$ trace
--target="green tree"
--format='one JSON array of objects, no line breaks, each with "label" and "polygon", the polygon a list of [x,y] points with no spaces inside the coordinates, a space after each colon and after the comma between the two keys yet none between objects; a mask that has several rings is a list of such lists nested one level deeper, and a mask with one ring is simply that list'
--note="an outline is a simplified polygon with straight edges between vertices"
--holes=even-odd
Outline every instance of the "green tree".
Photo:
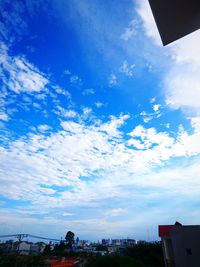
[{"label": "green tree", "polygon": [[153,243],[149,243],[139,244],[129,248],[124,252],[125,256],[129,256],[129,257],[133,258],[142,262],[146,265],[150,267],[164,267],[164,263],[162,250],[162,246],[160,242],[155,242]]},{"label": "green tree", "polygon": [[91,259],[86,265],[86,267],[103,267],[101,266],[108,267],[148,267],[148,266],[139,261],[134,259],[130,257],[117,255],[113,255],[101,256],[97,255],[97,256]]},{"label": "green tree", "polygon": [[59,242],[61,243],[55,245],[53,250],[52,253],[53,255],[60,256],[65,256],[66,255],[65,251],[66,247],[66,243],[65,245],[64,241]]},{"label": "green tree", "polygon": [[48,243],[45,247],[44,251],[43,252],[44,255],[50,255],[51,253],[51,245],[49,244]]},{"label": "green tree", "polygon": [[72,231],[68,231],[66,234],[65,239],[68,247],[71,248],[72,248],[72,246],[74,243],[74,239],[75,235]]}]

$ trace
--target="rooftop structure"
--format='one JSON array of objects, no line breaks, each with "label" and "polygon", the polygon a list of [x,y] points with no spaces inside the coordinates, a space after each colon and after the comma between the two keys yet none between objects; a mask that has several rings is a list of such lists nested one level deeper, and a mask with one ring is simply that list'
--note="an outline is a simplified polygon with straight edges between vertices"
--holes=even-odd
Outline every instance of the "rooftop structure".
[{"label": "rooftop structure", "polygon": [[168,0],[164,1],[158,0],[149,0],[150,5],[157,25],[163,44],[166,45],[200,28],[200,0]]},{"label": "rooftop structure", "polygon": [[190,225],[184,226],[177,222],[173,225],[159,225],[159,237],[161,237],[163,247],[163,251],[165,263],[166,267],[200,267],[200,255],[199,251],[200,245],[200,225]]}]

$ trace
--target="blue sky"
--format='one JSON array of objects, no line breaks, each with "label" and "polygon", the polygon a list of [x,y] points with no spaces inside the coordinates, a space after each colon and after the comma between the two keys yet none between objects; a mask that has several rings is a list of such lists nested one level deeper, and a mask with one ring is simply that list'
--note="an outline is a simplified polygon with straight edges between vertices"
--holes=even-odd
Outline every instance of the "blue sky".
[{"label": "blue sky", "polygon": [[101,238],[114,238],[157,239],[157,224],[171,224],[177,220],[184,224],[198,224],[200,183],[199,171],[200,159],[200,50],[199,45],[200,37],[199,30],[166,47],[162,46],[147,0],[130,1],[50,0],[43,1],[19,0],[14,1],[2,0],[0,4],[0,82],[1,86],[0,107],[0,177],[1,181],[0,194],[0,234],[18,233],[23,232],[57,238],[65,235],[66,231],[71,230],[82,239],[97,240]]}]

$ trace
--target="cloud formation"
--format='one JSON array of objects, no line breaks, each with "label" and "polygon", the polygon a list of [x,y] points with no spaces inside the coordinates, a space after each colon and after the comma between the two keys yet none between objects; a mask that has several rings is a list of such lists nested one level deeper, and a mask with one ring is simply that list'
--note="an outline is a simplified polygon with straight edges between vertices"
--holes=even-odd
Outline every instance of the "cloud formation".
[{"label": "cloud formation", "polygon": [[[187,114],[191,115],[191,114],[199,116],[200,98],[200,85],[199,58],[200,50],[199,43],[200,39],[199,30],[180,39],[166,47],[165,48],[167,51],[169,59],[171,62],[171,64],[165,72],[165,76],[163,80],[163,85],[165,92],[166,99],[166,103],[172,108],[177,109],[181,109]],[[141,17],[143,21],[143,24],[146,35],[152,39],[156,46],[161,46],[161,42],[157,28],[148,1],[143,0],[138,2],[138,13]]]},{"label": "cloud formation", "polygon": [[[28,200],[39,205],[42,203],[46,207],[47,200],[51,200],[48,206],[61,205],[61,199],[65,199],[65,203],[69,203],[73,205],[84,200],[85,203],[105,197],[105,198],[121,194],[119,188],[115,187],[120,181],[113,181],[112,187],[108,186],[109,180],[108,176],[124,175],[125,172],[131,176],[148,173],[153,168],[162,164],[166,161],[175,157],[194,156],[200,154],[200,146],[197,144],[200,137],[200,127],[199,120],[195,119],[191,120],[194,130],[194,134],[189,134],[181,127],[176,139],[165,132],[159,132],[154,128],[145,128],[140,125],[136,126],[128,135],[128,141],[123,139],[124,134],[120,129],[129,118],[128,114],[119,117],[111,117],[110,121],[96,125],[87,126],[84,122],[62,121],[62,130],[48,136],[41,133],[49,128],[45,124],[39,127],[41,134],[32,134],[10,143],[8,148],[1,148],[1,177],[2,185],[0,190],[2,195],[12,199]],[[96,173],[103,178],[96,181],[90,180],[90,177],[95,177]],[[57,191],[53,186],[63,187],[62,192]],[[82,180],[82,177],[88,177],[88,180]],[[63,188],[70,186],[70,191]],[[122,179],[120,183],[122,186],[124,182]],[[103,194],[99,194],[102,189]],[[9,186],[10,190],[6,190]],[[59,197],[56,197],[57,192]]]},{"label": "cloud formation", "polygon": [[[21,50],[27,52],[26,57],[13,47],[14,41],[5,43],[1,42],[0,59],[0,77],[1,81],[0,114],[1,139],[0,148],[0,177],[1,181],[0,194],[0,204],[1,210],[0,221],[2,234],[14,231],[34,231],[41,234],[54,233],[57,238],[65,228],[70,229],[86,238],[117,237],[120,231],[121,237],[133,235],[133,238],[145,238],[144,231],[147,222],[153,233],[153,239],[157,238],[157,224],[171,222],[180,219],[193,224],[199,215],[195,208],[198,204],[200,183],[199,177],[200,151],[199,86],[199,56],[198,35],[190,35],[191,39],[185,38],[163,49],[147,0],[131,2],[126,7],[124,0],[119,4],[127,15],[123,15],[112,1],[100,6],[98,1],[85,1],[51,2],[51,14],[43,12],[46,25],[50,16],[53,30],[48,32],[41,27],[40,21],[25,18],[23,27],[18,27],[24,16],[17,16],[30,9],[30,17],[34,18],[35,11],[45,1],[39,1],[35,5],[23,0],[24,8],[20,12],[20,5],[13,4],[11,15],[5,23],[9,29],[5,32],[5,27],[1,27],[0,32],[8,35],[12,27],[15,36],[21,38],[26,31],[30,32],[29,23],[34,21],[34,30],[39,26],[38,37],[30,35],[37,48]],[[49,54],[48,60],[37,59],[37,66],[27,59],[41,54],[41,40],[48,42],[52,37],[57,39],[53,56]],[[53,51],[50,45],[46,50],[47,55]],[[48,74],[41,71],[48,65]],[[59,58],[58,66],[54,57]],[[135,2],[138,13],[135,15]],[[9,13],[3,13],[4,19]],[[15,24],[12,18],[18,19]]]},{"label": "cloud formation", "polygon": [[8,49],[5,44],[1,43],[0,46],[1,47],[0,58],[1,70],[0,68],[1,74],[1,83],[2,81],[4,87],[6,87],[10,90],[14,91],[16,93],[25,92],[29,93],[34,92],[40,92],[40,91],[45,89],[45,87],[48,83],[48,79],[34,66],[27,61],[24,57],[17,56],[13,57],[8,54]]}]

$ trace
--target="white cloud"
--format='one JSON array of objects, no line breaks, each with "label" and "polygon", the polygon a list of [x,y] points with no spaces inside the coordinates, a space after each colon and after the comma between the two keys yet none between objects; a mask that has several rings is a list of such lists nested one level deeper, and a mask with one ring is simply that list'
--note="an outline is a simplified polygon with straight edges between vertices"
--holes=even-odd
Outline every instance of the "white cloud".
[{"label": "white cloud", "polygon": [[[179,133],[177,139],[175,139],[164,132],[158,132],[153,128],[145,128],[142,126],[138,126],[129,133],[130,138],[126,143],[122,138],[122,133],[119,129],[129,117],[128,115],[123,115],[118,118],[112,116],[110,122],[100,124],[99,126],[87,126],[82,123],[76,123],[71,121],[67,121],[62,123],[63,130],[50,136],[31,134],[27,140],[22,139],[11,143],[10,149],[1,148],[1,177],[2,185],[0,190],[3,195],[12,198],[30,199],[34,202],[42,202],[50,201],[50,206],[61,205],[61,199],[69,200],[71,204],[82,201],[84,197],[86,203],[96,198],[100,198],[122,193],[121,189],[116,187],[117,181],[110,183],[108,178],[99,181],[85,182],[80,179],[83,176],[89,177],[99,171],[98,177],[103,177],[110,173],[120,174],[126,170],[126,173],[137,173],[144,172],[152,166],[159,165],[164,161],[174,157],[196,155],[200,153],[200,146],[198,141],[200,137],[199,123],[193,119],[193,125],[196,129],[194,133],[190,135],[182,129]],[[53,197],[55,190],[48,188],[41,186],[66,186],[70,185],[74,187],[73,191],[67,191],[60,194],[63,198]],[[127,147],[127,145],[134,145],[137,150]],[[9,186],[9,192],[5,189]],[[126,182],[121,180],[120,183]],[[67,204],[62,201],[63,205]]]},{"label": "white cloud", "polygon": [[118,83],[117,78],[115,74],[111,74],[108,79],[109,88],[110,87],[112,87],[117,85]]},{"label": "white cloud", "polygon": [[[10,199],[31,201],[32,208],[44,213],[60,209],[62,214],[66,212],[66,216],[70,217],[68,211],[75,207],[79,209],[81,207],[100,208],[104,202],[113,199],[120,201],[134,200],[133,203],[144,203],[144,198],[148,196],[148,203],[151,199],[159,201],[159,197],[166,197],[170,198],[169,194],[176,195],[178,189],[180,196],[186,194],[199,195],[199,160],[186,166],[158,169],[171,159],[181,157],[200,155],[200,118],[190,118],[194,131],[190,134],[180,127],[177,137],[171,137],[167,132],[159,132],[154,128],[146,128],[140,125],[135,127],[124,140],[124,133],[121,128],[129,118],[129,114],[116,117],[112,116],[109,121],[89,124],[83,122],[75,122],[68,120],[61,123],[62,129],[47,136],[37,133],[22,137],[18,140],[11,142],[7,148],[1,147],[0,156],[1,167],[0,172],[1,185],[0,194]],[[110,227],[112,222],[111,217],[122,216],[114,227],[113,231],[125,224],[129,226],[130,220],[133,225],[140,225],[132,217],[128,220],[123,217],[129,211],[118,205],[109,207],[101,219],[101,226],[95,226],[92,218],[85,220],[81,219],[68,222],[69,226],[76,225],[76,230],[87,231],[82,228],[91,226],[94,231],[106,230],[106,227]],[[44,225],[56,221],[60,226],[64,221],[48,217],[42,219]],[[155,193],[145,193],[145,189],[160,188]],[[144,213],[139,219],[144,219]],[[109,211],[112,216],[108,217]],[[166,194],[162,192],[168,190]]]},{"label": "white cloud", "polygon": [[170,47],[171,55],[173,59],[174,63],[171,69],[167,73],[164,81],[164,85],[166,92],[166,102],[173,108],[180,108],[187,112],[195,112],[199,115],[200,101],[200,74],[199,70],[200,66],[198,58],[199,60],[200,49],[197,43],[200,40],[198,31],[181,39],[174,43]]},{"label": "white cloud", "polygon": [[191,117],[190,120],[191,120],[191,124],[194,129],[194,130],[197,134],[199,130],[200,132],[200,117]]},{"label": "white cloud", "polygon": [[137,11],[141,18],[142,18],[145,31],[146,35],[151,38],[157,45],[162,45],[162,44],[158,30],[149,4],[150,3],[146,0],[137,0],[138,8],[137,6]]},{"label": "white cloud", "polygon": [[96,92],[95,91],[93,88],[90,88],[83,90],[82,94],[85,95],[92,95]]},{"label": "white cloud", "polygon": [[2,73],[1,78],[3,82],[4,86],[5,86],[10,90],[14,91],[15,93],[26,92],[28,93],[33,92],[39,92],[45,88],[49,81],[48,80],[38,69],[27,61],[24,57],[20,56],[13,57],[9,55],[7,49],[5,49],[5,46],[1,44],[1,48],[3,47],[0,54],[1,72]]},{"label": "white cloud", "polygon": [[[52,103],[55,107],[60,104],[58,97],[60,95],[64,95],[66,99],[66,102],[72,104],[71,97],[70,93],[66,90],[51,82],[46,74],[42,73],[39,69],[32,64],[22,55],[18,56],[14,56],[11,52],[9,47],[2,42],[0,42],[0,81],[2,84],[2,92],[0,98],[0,102],[1,110],[4,115],[5,116],[1,115],[1,118],[8,119],[5,115],[10,116],[15,112],[17,112],[19,108],[29,112],[33,106],[35,112],[42,109],[42,113],[44,116],[48,116],[44,106],[47,106],[47,101]],[[12,105],[12,104],[15,104],[15,110]],[[19,94],[21,98],[18,102]]]},{"label": "white cloud", "polygon": [[129,137],[130,136],[134,138],[140,138],[138,139],[133,139],[139,143],[134,143],[139,145],[137,145],[137,147],[139,150],[141,146],[141,148],[144,149],[152,148],[153,146],[158,145],[165,147],[171,147],[174,143],[174,139],[170,137],[169,136],[166,132],[158,133],[157,132],[155,128],[149,128],[147,129],[140,125],[133,130],[133,131],[129,133]]},{"label": "white cloud", "polygon": [[67,98],[71,98],[71,94],[66,90],[58,86],[52,86],[52,88],[54,88],[56,93],[59,94],[66,96]]},{"label": "white cloud", "polygon": [[156,97],[154,97],[150,99],[150,103],[154,103],[156,101]]},{"label": "white cloud", "polygon": [[100,108],[105,105],[101,102],[95,102],[95,106],[98,108]]},{"label": "white cloud", "polygon": [[154,105],[153,108],[154,112],[150,113],[146,112],[147,111],[143,111],[139,114],[142,116],[144,122],[147,123],[154,119],[158,118],[162,115],[160,111],[159,110],[160,105]]},{"label": "white cloud", "polygon": [[156,113],[160,108],[162,106],[160,104],[156,104],[154,106],[153,104],[153,109]]},{"label": "white cloud", "polygon": [[191,63],[192,65],[197,67],[200,66],[200,55],[199,53],[200,49],[198,43],[199,45],[200,39],[200,32],[199,30],[197,31],[192,33],[178,40],[170,45],[170,49],[172,50],[172,56],[175,61],[180,64],[185,63]]},{"label": "white cloud", "polygon": [[84,107],[83,110],[83,114],[86,118],[87,117],[92,113],[92,109],[88,107]]},{"label": "white cloud", "polygon": [[67,69],[65,70],[64,70],[63,74],[66,75],[71,75],[71,72]]},{"label": "white cloud", "polygon": [[31,105],[35,108],[38,109],[42,109],[41,105],[38,103],[35,102]]},{"label": "white cloud", "polygon": [[[81,115],[72,109],[65,109],[57,104],[59,115],[68,118],[62,121],[60,127],[49,135],[44,135],[49,126],[43,124],[38,126],[39,131],[33,127],[34,132],[9,143],[5,148],[0,147],[0,178],[1,182],[0,193],[10,199],[31,201],[30,210],[23,211],[28,215],[47,214],[40,220],[31,218],[27,216],[20,216],[15,213],[1,212],[0,223],[5,226],[7,230],[18,229],[28,229],[27,225],[32,225],[34,230],[39,232],[43,229],[54,229],[56,224],[60,229],[75,228],[77,232],[97,232],[111,235],[128,228],[129,232],[134,231],[145,221],[155,222],[155,218],[164,218],[168,217],[165,206],[159,213],[157,208],[148,208],[148,212],[143,208],[145,204],[152,205],[151,200],[155,203],[164,198],[171,200],[174,196],[175,203],[169,211],[176,217],[178,213],[175,204],[184,204],[178,201],[177,196],[187,196],[191,201],[194,196],[199,196],[199,158],[194,162],[189,157],[200,156],[200,119],[196,117],[190,117],[193,132],[188,132],[181,127],[176,137],[166,132],[161,132],[152,127],[148,128],[133,123],[133,128],[127,136],[123,130],[126,122],[130,117],[129,115],[111,116],[109,120],[85,122],[92,112],[91,108],[84,108]],[[23,57],[11,57],[5,48],[0,53],[1,61],[8,60],[5,66],[9,71],[12,83],[16,84],[14,92],[18,94],[25,91],[20,88],[22,84],[27,93],[36,92],[39,100],[44,99],[47,93],[43,90],[49,82],[48,78]],[[181,99],[181,95],[177,93],[177,88],[181,81],[182,75],[177,82],[172,80],[171,89],[166,90],[166,97],[172,107],[192,107],[193,101],[187,90],[188,83],[184,90],[188,99]],[[194,56],[187,51],[188,44],[180,48],[171,47],[171,56],[176,65],[185,67]],[[72,207],[78,211],[80,207],[90,207],[92,215],[87,215],[88,219],[84,219],[83,212],[77,215],[83,218],[70,220],[75,214],[70,212]],[[173,159],[178,160],[184,156],[187,160],[184,166],[173,168]],[[122,37],[126,41],[133,37],[134,32],[131,24]],[[134,73],[126,61],[123,69],[125,74],[130,76]],[[124,207],[123,200],[134,206],[130,213]],[[111,87],[117,84],[117,78],[113,73],[110,77]],[[65,90],[59,87],[51,86],[57,94],[64,94]],[[155,112],[160,111],[154,97],[151,101]],[[81,93],[85,95],[94,94],[94,89],[86,89]],[[195,74],[196,84],[195,96],[197,96],[198,89],[197,70]],[[187,216],[191,219],[194,212],[188,209]],[[152,118],[147,113],[143,113],[144,119],[148,120]],[[55,210],[59,212],[60,216],[66,216],[67,218],[58,219]],[[153,38],[154,34],[149,27],[148,34]],[[71,83],[77,84],[77,77],[72,78]],[[193,66],[198,66],[198,60],[193,60]],[[28,72],[33,82],[27,82]],[[23,214],[20,206],[16,212]],[[189,65],[186,70],[190,75],[191,71]],[[99,209],[102,218],[97,218]],[[101,106],[101,102],[96,102],[96,106]],[[198,52],[197,45],[194,51]],[[13,227],[9,229],[8,223]],[[123,216],[118,220],[117,216]]]},{"label": "white cloud", "polygon": [[76,75],[72,75],[70,78],[70,80],[71,84],[78,85],[82,85],[82,81],[80,77]]},{"label": "white cloud", "polygon": [[120,71],[126,75],[126,76],[131,77],[135,74],[134,73],[135,64],[133,64],[129,65],[126,60],[125,60],[120,68]]},{"label": "white cloud", "polygon": [[[200,63],[200,48],[199,44],[200,38],[199,31],[196,31],[174,42],[167,47],[164,48],[170,58],[171,62],[171,66],[166,70],[163,85],[165,92],[166,99],[166,103],[172,108],[177,109],[181,109],[188,114],[196,114],[197,116],[200,114],[199,110],[200,106],[200,77],[199,73]],[[155,42],[155,44],[160,46],[161,43],[158,31],[148,1],[142,0],[138,2],[138,12],[142,19],[144,24],[144,28],[147,36],[151,37]]]},{"label": "white cloud", "polygon": [[[116,141],[112,144],[107,140],[118,137],[119,133],[117,128],[121,126],[127,117],[125,115],[120,118],[113,117],[110,122],[102,125],[102,127],[92,126],[88,127],[83,124],[67,121],[62,123],[63,130],[48,137],[44,135],[35,134],[31,134],[27,140],[19,140],[12,143],[9,149],[1,148],[1,169],[0,174],[2,185],[0,190],[2,195],[5,195],[10,198],[19,199],[30,200],[34,203],[43,203],[45,207],[48,202],[50,207],[56,205],[66,205],[67,202],[60,201],[63,198],[71,204],[78,202],[81,203],[84,197],[86,203],[92,199],[97,197],[97,193],[91,189],[88,195],[88,185],[78,179],[82,176],[90,176],[92,173],[101,169],[110,169],[115,168],[115,157],[120,164],[122,157],[119,145],[119,150],[114,148]],[[50,188],[46,188],[46,186],[55,186],[66,186],[70,185],[74,187],[75,192],[66,191],[66,194],[60,192],[61,198],[53,196],[55,191]],[[109,188],[105,189],[105,185],[100,188],[105,192],[109,191],[112,196],[113,189]],[[90,186],[95,188],[96,184]],[[12,165],[12,169],[7,167]],[[110,157],[113,153],[117,154]],[[10,188],[9,192],[6,188]],[[108,160],[106,163],[106,157]]]},{"label": "white cloud", "polygon": [[129,25],[129,27],[126,27],[124,31],[120,37],[122,40],[127,41],[129,40],[137,34],[137,30],[138,24],[137,20],[132,20]]},{"label": "white cloud", "polygon": [[165,86],[167,94],[166,95],[166,103],[172,107],[173,108],[178,109],[176,108],[181,108],[187,111],[187,109],[194,110],[199,114],[200,102],[200,82],[199,69],[194,70],[190,66],[189,68],[182,66],[176,66],[176,68],[171,69],[171,70],[166,77],[165,82]]},{"label": "white cloud", "polygon": [[123,114],[118,118],[114,116],[111,116],[111,121],[107,123],[102,123],[104,124],[100,125],[100,130],[103,131],[104,131],[111,136],[115,137],[119,137],[121,134],[122,133],[118,130],[120,126],[122,126],[125,122],[126,120],[130,118],[130,116],[126,114],[124,116]]},{"label": "white cloud", "polygon": [[72,118],[78,117],[78,113],[76,111],[72,110],[66,110],[63,114],[65,117]]},{"label": "white cloud", "polygon": [[170,127],[170,123],[168,123],[165,125],[168,130]]},{"label": "white cloud", "polygon": [[[26,15],[28,15],[28,17],[33,17],[35,13],[45,11],[43,12],[47,12],[47,5],[42,1],[32,2],[26,1],[28,2],[23,2],[17,1],[13,2],[11,6],[9,6],[9,12],[7,6],[8,2],[6,1],[1,1],[0,3],[0,7],[2,18],[0,25],[1,25],[0,30],[1,36],[3,40],[7,40],[5,41],[10,44],[17,40],[17,41],[21,40],[22,36],[26,36],[29,32],[29,21]],[[29,34],[29,40],[33,40],[33,39],[37,38],[37,35],[32,36],[34,35]]]},{"label": "white cloud", "polygon": [[47,95],[44,93],[37,93],[39,94],[35,94],[35,98],[39,100],[44,100],[45,99]]},{"label": "white cloud", "polygon": [[38,127],[39,131],[44,132],[50,129],[51,128],[47,125],[43,124],[44,125],[39,125]]},{"label": "white cloud", "polygon": [[0,112],[0,120],[7,121],[9,120],[9,117],[6,113]]}]

